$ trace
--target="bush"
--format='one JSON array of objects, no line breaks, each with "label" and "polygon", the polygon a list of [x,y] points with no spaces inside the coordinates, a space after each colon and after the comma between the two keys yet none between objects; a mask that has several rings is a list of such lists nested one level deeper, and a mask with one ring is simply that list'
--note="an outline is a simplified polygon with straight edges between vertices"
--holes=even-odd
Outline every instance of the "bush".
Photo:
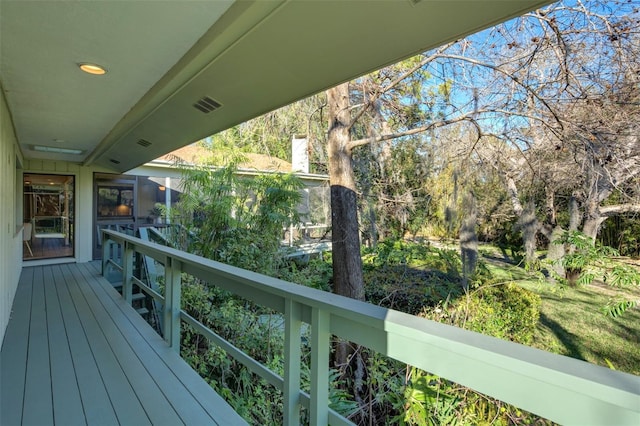
[{"label": "bush", "polygon": [[515,284],[510,283],[505,285],[487,286],[481,287],[456,301],[450,306],[440,306],[434,309],[428,309],[423,312],[422,316],[495,337],[524,344],[531,344],[539,320],[541,299],[538,295]]}]

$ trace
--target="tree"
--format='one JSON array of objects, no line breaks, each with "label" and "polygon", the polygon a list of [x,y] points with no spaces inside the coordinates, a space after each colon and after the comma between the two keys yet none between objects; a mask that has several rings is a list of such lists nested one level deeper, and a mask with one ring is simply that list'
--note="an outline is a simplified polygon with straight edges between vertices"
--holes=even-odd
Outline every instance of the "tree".
[{"label": "tree", "polygon": [[472,147],[490,165],[500,171],[523,236],[528,262],[535,264],[535,251],[539,234],[551,242],[563,228],[581,230],[592,238],[596,236],[603,222],[614,215],[638,213],[640,205],[637,188],[640,169],[640,140],[638,136],[639,108],[638,95],[640,44],[638,33],[633,31],[640,21],[637,7],[627,2],[592,2],[558,3],[497,27],[478,38],[471,37],[462,49],[442,56],[456,64],[457,81],[473,82],[479,86],[476,93],[480,110],[493,109],[492,123],[478,117],[482,142],[491,136],[504,141],[504,145],[477,143]]},{"label": "tree", "polygon": [[278,270],[284,263],[281,251],[282,230],[299,221],[296,208],[301,199],[302,182],[293,174],[259,174],[250,178],[238,176],[237,165],[243,161],[243,156],[231,152],[226,158],[211,158],[198,165],[177,164],[181,167],[183,192],[179,201],[171,210],[173,223],[182,225],[173,241],[182,249],[218,261],[273,276],[278,276]]}]

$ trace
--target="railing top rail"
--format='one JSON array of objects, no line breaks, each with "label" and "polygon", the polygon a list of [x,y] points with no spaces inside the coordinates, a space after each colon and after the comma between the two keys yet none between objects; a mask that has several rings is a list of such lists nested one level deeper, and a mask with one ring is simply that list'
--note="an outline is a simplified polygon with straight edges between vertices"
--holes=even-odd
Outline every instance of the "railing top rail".
[{"label": "railing top rail", "polygon": [[561,423],[579,423],[583,420],[596,421],[601,416],[610,416],[602,422],[633,423],[640,419],[640,378],[632,375],[462,329],[270,277],[105,229],[105,235],[117,242],[130,244],[133,248],[162,261],[168,257],[183,263],[183,271],[204,275],[215,285],[225,283],[224,288],[250,298],[263,305],[266,296],[280,300],[291,300],[306,308],[316,308],[330,313],[331,333],[371,348],[383,354],[433,373]]}]

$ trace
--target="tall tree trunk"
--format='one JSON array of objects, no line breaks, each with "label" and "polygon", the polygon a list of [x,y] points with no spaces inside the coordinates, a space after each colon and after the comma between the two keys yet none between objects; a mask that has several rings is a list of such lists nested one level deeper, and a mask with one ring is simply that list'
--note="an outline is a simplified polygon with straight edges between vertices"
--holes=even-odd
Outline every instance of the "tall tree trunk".
[{"label": "tall tree trunk", "polygon": [[533,265],[537,262],[537,257],[535,253],[536,247],[536,235],[539,229],[539,223],[536,217],[535,204],[531,201],[529,201],[524,208],[519,219],[519,226],[521,230],[525,252],[525,260],[528,265]]},{"label": "tall tree trunk", "polygon": [[[551,263],[551,267],[553,271],[557,276],[559,278],[565,277],[565,272],[564,267],[560,263],[560,259],[565,256],[565,246],[562,244],[555,244],[554,241],[560,239],[564,232],[563,228],[557,225],[553,228],[547,253],[547,258]],[[551,278],[556,278],[556,276],[552,276]]]},{"label": "tall tree trunk", "polygon": [[329,168],[332,212],[333,275],[334,293],[360,300],[364,300],[364,290],[357,210],[357,203],[348,125],[350,120],[349,109],[349,93],[348,84],[346,83],[327,91],[330,119],[328,137]]},{"label": "tall tree trunk", "polygon": [[[349,91],[348,82],[326,91],[329,110],[328,152],[332,216],[333,286],[334,293],[359,300],[364,300],[364,285],[360,244],[356,197],[349,129],[350,116],[349,111]],[[351,357],[356,351],[355,346],[343,340],[336,343],[333,362],[335,367],[341,369],[345,378],[349,376],[349,364],[355,361],[353,370],[354,395],[358,396],[361,392],[360,385],[365,374],[363,361],[360,355],[362,351],[357,351],[357,356]]]},{"label": "tall tree trunk", "polygon": [[469,280],[475,271],[478,257],[478,240],[476,230],[477,220],[478,216],[477,207],[475,196],[472,191],[469,191],[464,200],[464,218],[461,225],[459,238],[460,238],[463,279],[462,283],[464,290],[468,289]]}]

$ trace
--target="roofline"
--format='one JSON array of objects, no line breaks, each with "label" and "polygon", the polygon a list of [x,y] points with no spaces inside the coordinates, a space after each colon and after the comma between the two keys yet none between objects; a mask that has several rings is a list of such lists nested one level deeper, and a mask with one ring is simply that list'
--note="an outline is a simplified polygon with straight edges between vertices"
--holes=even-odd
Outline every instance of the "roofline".
[{"label": "roofline", "polygon": [[[245,168],[238,168],[237,173],[241,175],[255,176],[261,174],[292,174],[302,179],[308,180],[329,181],[329,176],[321,174],[305,173],[300,172],[264,170]],[[151,167],[171,169],[177,170],[173,163],[169,161],[156,159],[146,163],[140,167]],[[212,169],[217,169],[221,166],[208,166]],[[192,163],[187,163],[190,165],[195,165]]]}]

